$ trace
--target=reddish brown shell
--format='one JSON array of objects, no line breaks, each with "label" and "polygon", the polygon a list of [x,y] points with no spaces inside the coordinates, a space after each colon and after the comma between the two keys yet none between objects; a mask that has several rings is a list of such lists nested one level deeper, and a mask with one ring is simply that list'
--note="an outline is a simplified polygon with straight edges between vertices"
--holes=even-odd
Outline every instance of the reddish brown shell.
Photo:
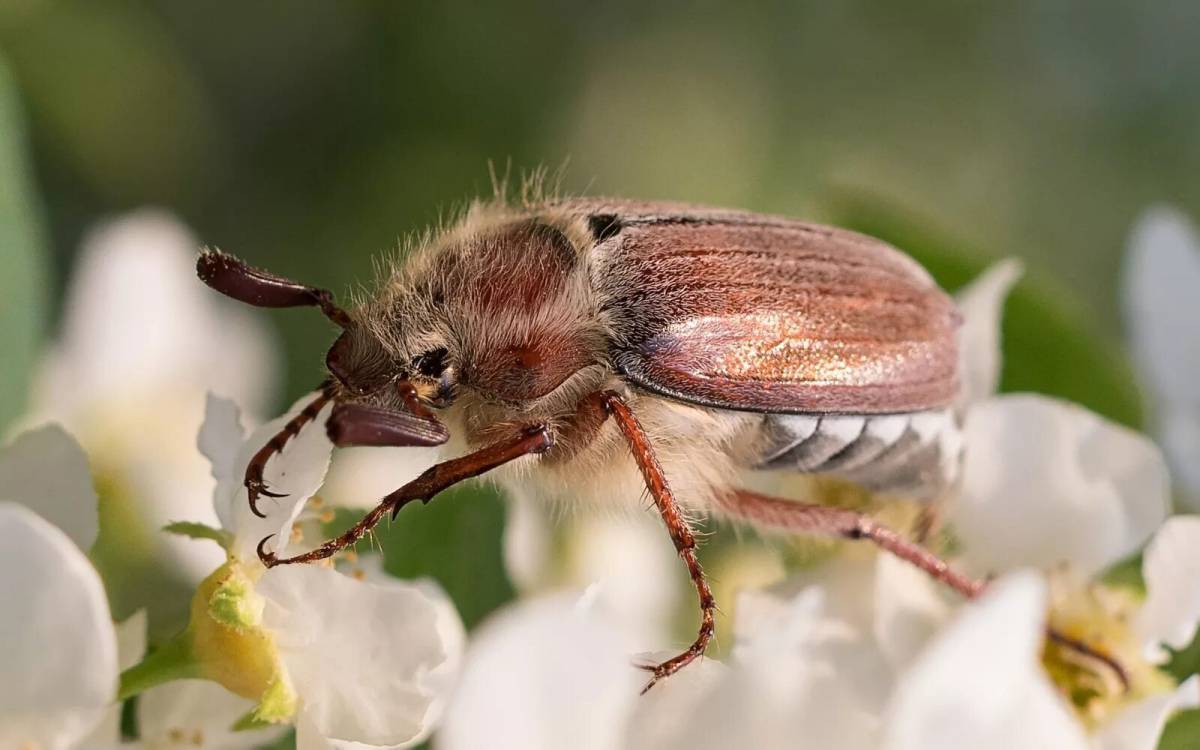
[{"label": "reddish brown shell", "polygon": [[768,216],[679,205],[592,201],[571,202],[586,216],[599,242],[595,250],[600,284],[607,294],[606,310],[616,334],[613,353],[614,365],[636,385],[681,401],[732,409],[779,413],[896,413],[938,408],[952,403],[958,390],[957,311],[952,301],[915,261],[884,242],[849,231]]}]

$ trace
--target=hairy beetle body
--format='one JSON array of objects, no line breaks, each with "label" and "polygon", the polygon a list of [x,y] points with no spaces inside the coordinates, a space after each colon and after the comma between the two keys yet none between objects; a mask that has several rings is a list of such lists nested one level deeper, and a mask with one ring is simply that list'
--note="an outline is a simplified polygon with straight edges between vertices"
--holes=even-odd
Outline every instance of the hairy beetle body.
[{"label": "hairy beetle body", "polygon": [[471,477],[487,475],[517,493],[578,502],[635,504],[648,492],[696,589],[702,619],[696,639],[684,652],[650,668],[653,684],[701,656],[714,632],[716,605],[696,553],[688,511],[715,512],[756,526],[869,540],[970,597],[983,588],[919,546],[857,512],[760,494],[743,487],[752,472],[836,474],[874,490],[934,496],[956,476],[960,450],[954,404],[958,394],[957,310],[918,264],[885,243],[847,231],[768,216],[674,204],[572,198],[513,207],[502,202],[477,204],[456,224],[427,238],[384,277],[376,293],[348,311],[337,307],[330,292],[271,275],[218,252],[203,253],[197,265],[202,280],[231,297],[263,307],[315,306],[343,330],[327,354],[328,379],[315,399],[252,458],[244,478],[252,511],[259,497],[279,497],[263,482],[263,467],[331,401],[335,403],[325,429],[337,445],[417,446],[446,443],[449,457],[386,496],[360,522],[315,549],[285,559],[259,545],[266,566],[323,560],[356,543],[383,517]]},{"label": "hairy beetle body", "polygon": [[[594,391],[615,389],[626,395],[658,450],[663,467],[684,504],[700,511],[750,469],[837,474],[875,490],[929,497],[952,481],[957,467],[957,425],[947,410],[957,392],[956,310],[917,263],[885,244],[850,232],[772,217],[670,204],[644,204],[590,199],[563,201],[518,209],[488,204],[478,206],[458,224],[417,250],[383,282],[381,294],[351,312],[369,343],[352,369],[367,372],[403,367],[435,350],[454,375],[454,399],[441,414],[467,447],[484,446],[514,422],[546,421],[556,445],[544,455],[507,466],[495,476],[512,490],[581,502],[637,502],[640,480],[613,425],[577,416],[579,401]],[[813,434],[787,445],[787,427],[813,424]]]}]

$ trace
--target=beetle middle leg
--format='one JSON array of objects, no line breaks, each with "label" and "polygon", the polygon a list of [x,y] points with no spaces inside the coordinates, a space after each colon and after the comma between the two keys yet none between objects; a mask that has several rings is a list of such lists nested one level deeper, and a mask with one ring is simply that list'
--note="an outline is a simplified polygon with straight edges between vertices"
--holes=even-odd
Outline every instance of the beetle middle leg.
[{"label": "beetle middle leg", "polygon": [[265,549],[265,544],[271,537],[264,538],[258,545],[258,554],[263,563],[269,568],[277,565],[312,562],[328,558],[353,545],[389,513],[394,518],[401,508],[416,499],[426,503],[440,492],[467,479],[477,476],[524,456],[543,453],[552,447],[553,441],[548,427],[539,424],[519,429],[515,434],[472,453],[434,465],[416,478],[388,495],[362,519],[341,535],[308,552],[291,557],[280,558]]},{"label": "beetle middle leg", "polygon": [[607,392],[602,395],[602,402],[606,410],[616,421],[629,446],[647,487],[671,536],[678,553],[685,563],[697,592],[701,613],[701,624],[696,639],[685,651],[659,664],[645,667],[654,674],[642,692],[646,692],[660,680],[673,674],[702,655],[715,632],[715,600],[696,554],[696,540],[674,497],[644,429],[623,399],[617,393]]}]

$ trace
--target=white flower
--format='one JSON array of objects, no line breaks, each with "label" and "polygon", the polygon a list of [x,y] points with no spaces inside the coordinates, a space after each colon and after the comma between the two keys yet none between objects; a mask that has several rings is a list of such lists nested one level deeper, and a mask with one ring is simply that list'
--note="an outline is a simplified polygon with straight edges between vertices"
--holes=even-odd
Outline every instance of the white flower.
[{"label": "white flower", "polygon": [[147,690],[140,695],[137,704],[138,743],[125,743],[122,750],[172,750],[183,747],[199,750],[249,750],[267,745],[281,736],[286,728],[278,727],[239,729],[235,725],[254,708],[253,702],[235,695],[220,685],[206,680],[185,679],[171,682]]},{"label": "white flower", "polygon": [[576,750],[604,750],[623,747],[624,724],[635,705],[643,678],[630,664],[633,644],[627,631],[596,606],[594,589],[591,597],[570,593],[530,599],[496,614],[478,630],[467,653],[464,671],[436,743],[439,750],[569,748]]},{"label": "white flower", "polygon": [[964,557],[977,571],[987,572],[1025,565],[1047,568],[1069,561],[1080,574],[1088,577],[1140,549],[1169,513],[1169,479],[1164,461],[1155,445],[1143,436],[1075,405],[1042,396],[1018,394],[993,397],[969,408],[964,429],[966,452],[961,491],[948,517],[962,543]]},{"label": "white flower", "polygon": [[1023,266],[1016,259],[1007,259],[991,266],[955,295],[956,304],[963,318],[963,323],[959,331],[960,361],[963,374],[962,392],[959,403],[965,406],[981,401],[994,393],[999,385],[1001,366],[1000,322],[1006,297],[1023,273]]},{"label": "white flower", "polygon": [[685,596],[691,585],[660,518],[653,508],[633,510],[605,508],[562,508],[531,495],[508,496],[504,541],[504,558],[509,576],[523,595],[598,584],[604,589],[607,606],[620,612],[620,618],[632,632],[639,634],[643,649],[665,641],[670,632],[671,619],[684,604],[690,614],[695,599]]},{"label": "white flower", "polygon": [[[120,738],[121,706],[114,705],[105,721],[81,746],[86,749],[111,748],[125,750],[171,750],[182,746],[199,750],[249,750],[271,743],[283,734],[284,727],[238,728],[238,723],[255,708],[252,702],[235,695],[216,683],[205,680],[183,679],[153,687],[140,693],[135,707],[139,739],[133,742],[122,742]],[[123,671],[135,665],[146,655],[146,611],[140,611],[116,626],[119,665]]]},{"label": "white flower", "polygon": [[1044,585],[1035,574],[1018,574],[995,583],[977,602],[966,605],[951,624],[935,638],[898,682],[886,716],[888,750],[950,750],[969,746],[973,748],[1053,748],[1065,750],[1088,747],[1082,728],[1053,689],[1037,661],[1042,641],[1046,594]]},{"label": "white flower", "polygon": [[159,553],[181,565],[196,581],[221,562],[216,551],[156,532],[170,521],[213,522],[206,465],[194,449],[194,437],[203,415],[203,394],[210,389],[261,410],[268,404],[276,359],[274,340],[251,311],[206,289],[195,277],[194,264],[198,243],[171,215],[145,209],[102,226],[86,237],[67,295],[60,338],[47,353],[34,383],[30,422],[53,420],[63,423],[85,446],[95,469],[108,485],[137,501],[137,512]]},{"label": "white flower", "polygon": [[1123,279],[1123,304],[1134,359],[1152,396],[1157,434],[1192,510],[1200,510],[1200,392],[1195,385],[1200,376],[1200,306],[1195,290],[1200,289],[1200,244],[1195,227],[1180,212],[1160,206],[1145,213],[1135,226],[1130,239]]},{"label": "white flower", "polygon": [[[6,559],[0,561],[0,595],[6,603],[0,618],[0,641],[4,646],[0,681],[21,693],[19,701],[0,694],[0,747],[74,748],[141,748],[153,750],[175,746],[184,738],[189,746],[217,750],[250,750],[277,735],[277,730],[233,731],[233,724],[253,708],[253,704],[210,682],[182,681],[146,690],[138,703],[139,743],[120,742],[120,704],[115,701],[118,670],[129,669],[143,658],[146,648],[146,612],[140,611],[113,628],[99,576],[81,553],[91,547],[96,535],[96,496],[81,447],[60,427],[52,425],[21,434],[0,456],[0,542]],[[69,537],[77,549],[72,553],[63,550],[62,540]],[[110,662],[110,644],[116,643],[116,664]],[[21,719],[12,715],[23,708],[30,713]],[[25,735],[22,742],[8,743],[17,734]]]},{"label": "white flower", "polygon": [[0,600],[5,604],[0,609],[0,748],[64,750],[75,746],[99,725],[116,696],[118,671],[116,638],[104,590],[98,575],[76,544],[58,529],[21,505],[0,501]]},{"label": "white flower", "polygon": [[[490,747],[560,747],[578,742],[567,730],[540,731],[564,716],[595,742],[587,747],[658,748],[792,747],[885,748],[1035,747],[1151,750],[1171,712],[1200,698],[1196,679],[1176,688],[1152,667],[1165,657],[1161,646],[1187,643],[1200,616],[1200,596],[1193,588],[1200,566],[1200,519],[1176,518],[1164,524],[1146,551],[1144,570],[1148,593],[1145,603],[1095,584],[1078,583],[1139,549],[1163,522],[1170,506],[1164,460],[1149,440],[1075,406],[1038,396],[989,397],[999,377],[998,320],[1003,296],[1015,279],[1016,268],[1004,264],[986,274],[962,295],[969,398],[965,399],[967,459],[963,472],[963,496],[950,515],[966,564],[984,573],[1036,566],[1073,569],[1076,579],[1027,571],[1008,574],[992,584],[977,602],[963,604],[903,561],[858,547],[796,576],[774,593],[743,594],[736,604],[735,646],[727,666],[705,661],[671,678],[623,713],[612,707],[593,716],[547,686],[585,684],[595,705],[626,707],[628,672],[604,666],[621,655],[625,625],[604,608],[523,603],[494,621],[469,650],[464,682],[438,743],[445,750],[471,746],[487,738]],[[1051,678],[1115,682],[1107,667],[1053,645],[1043,647],[1047,617],[1055,628],[1116,658],[1129,674],[1131,691],[1066,699]],[[502,675],[524,668],[523,689],[499,694],[485,689]],[[589,735],[592,720],[606,727]]]},{"label": "white flower", "polygon": [[287,494],[283,499],[261,498],[265,520],[251,514],[242,480],[247,461],[307,400],[245,437],[234,404],[211,396],[198,443],[210,459],[217,486],[214,499],[230,560],[203,584],[198,595],[208,614],[192,621],[191,636],[207,676],[259,702],[258,715],[272,721],[297,715],[297,724],[323,739],[306,736],[304,742],[331,742],[340,748],[355,744],[391,747],[410,746],[423,740],[439,720],[464,642],[463,625],[443,592],[431,582],[408,583],[392,579],[359,580],[323,565],[284,565],[265,570],[254,551],[261,538],[274,535],[267,548],[282,556],[297,551],[289,547],[293,524],[324,479],[332,447],[321,426],[328,408],[270,461],[264,476],[270,489]]},{"label": "white flower", "polygon": [[0,498],[23,504],[63,531],[86,553],[95,541],[98,531],[97,499],[89,469],[87,457],[77,442],[58,425],[47,425],[21,434],[0,452]]}]

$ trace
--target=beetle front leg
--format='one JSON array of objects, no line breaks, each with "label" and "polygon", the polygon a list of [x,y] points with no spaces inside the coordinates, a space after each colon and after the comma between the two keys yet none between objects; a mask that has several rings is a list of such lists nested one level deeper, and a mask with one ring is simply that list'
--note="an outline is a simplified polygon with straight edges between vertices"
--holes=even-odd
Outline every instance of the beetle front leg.
[{"label": "beetle front leg", "polygon": [[257,502],[260,496],[275,498],[286,497],[267,488],[263,475],[267,464],[274,455],[281,453],[288,442],[297,435],[308,424],[313,421],[329,401],[333,398],[335,390],[332,384],[327,382],[318,389],[318,395],[293,417],[252,456],[247,465],[244,475],[243,481],[248,493],[249,506],[253,514],[261,518],[267,517],[258,509]]},{"label": "beetle front leg", "polygon": [[467,455],[440,463],[428,469],[415,479],[389,494],[361,520],[340,536],[326,542],[310,552],[282,559],[264,548],[271,537],[264,538],[258,545],[258,556],[268,568],[284,564],[312,562],[328,558],[356,543],[389,513],[394,517],[402,507],[415,500],[427,503],[440,492],[465,480],[485,473],[524,456],[544,453],[552,447],[553,439],[546,425],[536,425],[522,429],[515,435]]},{"label": "beetle front leg", "polygon": [[642,691],[646,692],[660,680],[673,674],[703,655],[715,631],[715,601],[697,556],[695,536],[681,512],[646,434],[644,429],[623,399],[617,393],[607,392],[602,395],[602,402],[606,410],[616,421],[629,446],[647,487],[666,526],[679,555],[684,560],[698,596],[701,615],[701,624],[696,639],[685,651],[662,663],[644,668],[654,674]]}]

